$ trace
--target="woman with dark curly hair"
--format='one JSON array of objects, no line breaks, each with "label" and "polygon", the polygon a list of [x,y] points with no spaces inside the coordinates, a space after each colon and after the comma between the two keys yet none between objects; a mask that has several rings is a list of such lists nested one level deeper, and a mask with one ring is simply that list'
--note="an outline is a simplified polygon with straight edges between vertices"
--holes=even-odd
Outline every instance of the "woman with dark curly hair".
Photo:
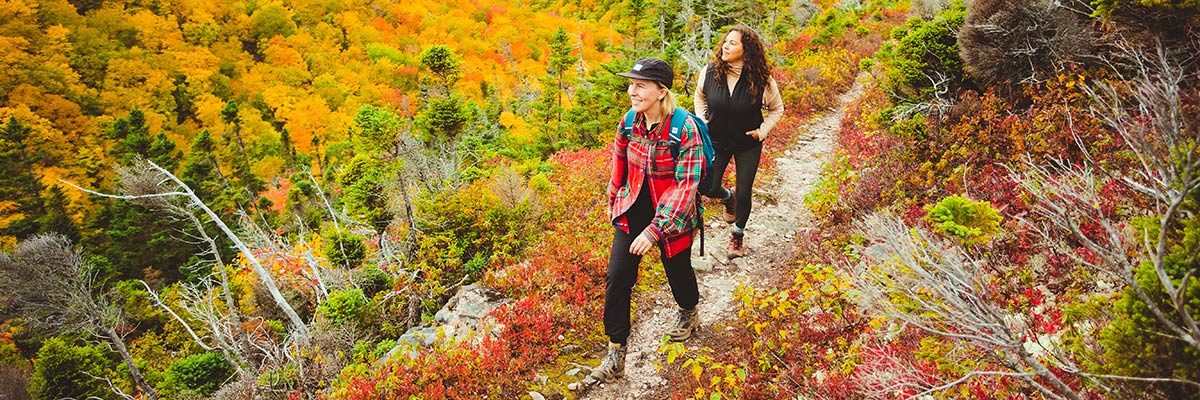
[{"label": "woman with dark curly hair", "polygon": [[[714,60],[699,74],[694,102],[694,113],[707,121],[716,155],[707,181],[701,184],[700,192],[708,197],[723,199],[725,211],[723,217],[726,222],[734,224],[729,247],[729,258],[744,256],[744,232],[751,209],[752,189],[762,151],[762,142],[782,117],[784,110],[777,82],[773,79],[762,41],[754,31],[744,26],[736,26],[729,30],[714,52]],[[735,188],[726,190],[722,185],[726,168],[732,158],[735,165]]]}]

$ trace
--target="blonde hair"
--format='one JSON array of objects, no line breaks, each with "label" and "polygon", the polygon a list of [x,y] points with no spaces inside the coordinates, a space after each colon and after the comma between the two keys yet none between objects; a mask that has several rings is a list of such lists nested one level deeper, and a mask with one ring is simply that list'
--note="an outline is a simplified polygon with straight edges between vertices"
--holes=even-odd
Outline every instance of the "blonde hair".
[{"label": "blonde hair", "polygon": [[678,106],[673,92],[668,88],[667,88],[660,83],[658,83],[659,88],[666,90],[666,93],[660,101],[660,111],[662,116],[665,117],[673,113]]}]

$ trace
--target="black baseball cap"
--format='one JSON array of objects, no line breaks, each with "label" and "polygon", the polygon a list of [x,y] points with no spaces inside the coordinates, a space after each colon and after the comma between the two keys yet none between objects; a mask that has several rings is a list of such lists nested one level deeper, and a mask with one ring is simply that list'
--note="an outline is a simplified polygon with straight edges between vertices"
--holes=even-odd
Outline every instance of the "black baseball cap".
[{"label": "black baseball cap", "polygon": [[636,61],[629,72],[625,73],[617,73],[619,76],[658,82],[668,89],[672,87],[674,76],[674,71],[668,63],[660,59],[654,58],[644,58]]}]

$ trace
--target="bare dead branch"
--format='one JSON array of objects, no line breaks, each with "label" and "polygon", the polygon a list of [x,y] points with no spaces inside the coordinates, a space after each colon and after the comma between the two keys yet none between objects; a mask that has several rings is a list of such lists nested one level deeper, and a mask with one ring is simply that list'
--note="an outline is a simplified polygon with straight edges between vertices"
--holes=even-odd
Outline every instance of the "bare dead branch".
[{"label": "bare dead branch", "polygon": [[[1096,207],[1100,199],[1096,189],[1101,183],[1091,169],[1062,164],[1048,168],[1038,167],[1027,161],[1028,172],[1014,175],[1015,180],[1040,199],[1034,210],[1059,228],[1069,232],[1089,250],[1102,258],[1103,263],[1094,266],[1122,279],[1165,327],[1195,349],[1200,350],[1200,326],[1186,305],[1186,279],[1177,286],[1163,264],[1170,250],[1172,226],[1187,213],[1183,208],[1190,195],[1200,188],[1200,145],[1195,126],[1184,116],[1182,83],[1188,75],[1172,53],[1161,45],[1149,50],[1137,48],[1128,41],[1118,40],[1113,45],[1118,55],[1107,62],[1121,81],[1098,81],[1084,88],[1093,101],[1091,112],[1118,135],[1138,164],[1134,171],[1113,171],[1091,159],[1087,161],[1106,176],[1156,201],[1159,234],[1153,236],[1148,229],[1132,236],[1120,228]],[[1151,264],[1159,285],[1172,305],[1167,309],[1159,306],[1133,276],[1143,259]],[[1085,234],[1081,228],[1085,224],[1102,227],[1103,237]],[[1141,237],[1142,257],[1130,257],[1135,237]],[[1194,277],[1194,268],[1185,273],[1186,278]],[[1077,144],[1084,144],[1077,136]]]},{"label": "bare dead branch", "polygon": [[157,293],[143,280],[138,280],[147,291],[151,299],[158,307],[164,310],[183,326],[196,344],[206,351],[212,351],[214,348],[201,339],[191,327],[189,323],[183,319],[171,308],[161,301],[161,300]]},{"label": "bare dead branch", "polygon": [[111,392],[115,395],[122,399],[129,400],[134,400],[136,397],[127,394],[109,378],[95,375],[83,369],[82,373],[86,375],[95,380],[104,382]]},{"label": "bare dead branch", "polygon": [[169,171],[148,160],[138,159],[133,162],[134,167],[119,168],[118,172],[123,176],[121,187],[134,193],[118,195],[102,193],[83,188],[70,182],[62,181],[70,186],[83,191],[100,196],[128,200],[148,200],[159,201],[169,197],[183,197],[186,201],[187,206],[197,210],[208,217],[233,243],[247,261],[262,283],[266,286],[275,302],[289,319],[295,334],[303,338],[309,336],[308,327],[280,292],[270,271],[260,263],[257,257],[235,232],[212,210],[199,198],[192,189]]},{"label": "bare dead branch", "polygon": [[980,371],[942,385],[925,388],[924,394],[945,390],[962,383],[973,376],[1004,373],[1014,377],[1021,377],[1028,385],[1053,398],[1080,399],[1080,395],[1068,386],[1025,348],[1025,337],[1034,334],[1024,316],[1010,312],[990,298],[982,261],[974,259],[956,245],[936,237],[922,229],[909,227],[897,217],[872,214],[859,223],[859,227],[874,244],[863,250],[864,259],[856,268],[855,288],[859,291],[858,303],[867,312],[911,325],[925,332],[973,346],[980,354],[993,353],[1005,354],[1009,362],[999,364],[1012,370],[986,373]]},{"label": "bare dead branch", "polygon": [[330,215],[331,222],[334,224],[335,230],[339,231],[342,230],[338,221],[340,217],[335,211],[324,192],[321,188],[321,184],[316,180],[311,171],[306,168],[304,171],[316,190],[319,197],[322,201]]}]

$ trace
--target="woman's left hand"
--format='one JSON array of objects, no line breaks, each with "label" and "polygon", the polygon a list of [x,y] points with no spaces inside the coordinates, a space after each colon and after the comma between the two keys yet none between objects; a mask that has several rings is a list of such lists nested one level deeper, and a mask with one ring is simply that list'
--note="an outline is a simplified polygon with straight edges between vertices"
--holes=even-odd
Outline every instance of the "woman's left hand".
[{"label": "woman's left hand", "polygon": [[756,130],[746,132],[746,135],[752,137],[756,140],[761,141],[761,139],[759,136],[759,132],[756,128]]},{"label": "woman's left hand", "polygon": [[648,238],[646,234],[640,234],[633,242],[630,247],[629,252],[635,255],[643,255],[649,252],[652,247],[653,247],[654,243],[651,239]]}]

